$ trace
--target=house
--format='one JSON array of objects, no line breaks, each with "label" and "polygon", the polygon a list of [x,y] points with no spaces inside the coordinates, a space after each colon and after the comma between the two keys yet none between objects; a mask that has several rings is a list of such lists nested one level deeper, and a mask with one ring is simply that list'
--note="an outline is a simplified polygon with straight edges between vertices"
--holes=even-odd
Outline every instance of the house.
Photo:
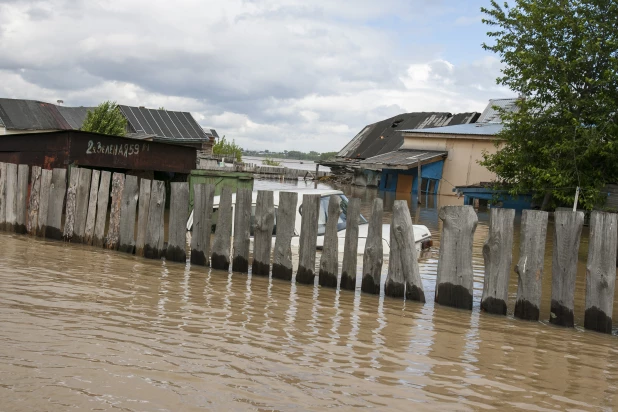
[{"label": "house", "polygon": [[494,180],[495,175],[479,164],[484,152],[493,153],[497,152],[496,136],[504,127],[495,106],[514,111],[516,99],[492,99],[475,123],[467,123],[437,127],[428,129],[418,128],[401,130],[403,143],[400,148],[359,161],[362,168],[381,172],[379,188],[383,190],[416,194],[419,186],[422,193],[446,195],[456,195],[455,187],[471,186]]}]

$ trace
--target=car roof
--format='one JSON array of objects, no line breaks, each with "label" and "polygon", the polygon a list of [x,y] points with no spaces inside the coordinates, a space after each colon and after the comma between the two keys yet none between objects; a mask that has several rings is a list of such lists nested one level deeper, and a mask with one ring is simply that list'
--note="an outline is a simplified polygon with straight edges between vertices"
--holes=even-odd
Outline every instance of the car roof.
[{"label": "car roof", "polygon": [[[284,192],[294,192],[299,194],[299,202],[303,201],[302,200],[302,195],[307,194],[331,195],[343,194],[342,190],[328,189],[295,189],[291,190],[272,190],[273,194],[273,200],[275,205],[279,205],[279,193]],[[252,191],[252,203],[256,203],[258,191]],[[214,199],[213,206],[217,206],[219,203],[220,196],[215,196]],[[232,204],[235,204],[236,193],[232,193]]]}]

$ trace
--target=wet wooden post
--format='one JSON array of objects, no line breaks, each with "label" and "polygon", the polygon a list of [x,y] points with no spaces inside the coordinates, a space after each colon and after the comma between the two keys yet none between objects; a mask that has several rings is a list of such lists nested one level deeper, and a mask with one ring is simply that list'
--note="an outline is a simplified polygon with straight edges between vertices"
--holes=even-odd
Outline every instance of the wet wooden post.
[{"label": "wet wooden post", "polygon": [[574,327],[574,297],[580,239],[584,218],[584,212],[562,211],[556,211],[554,215],[555,227],[553,247],[551,304],[550,323],[561,326]]},{"label": "wet wooden post", "polygon": [[540,316],[540,311],[545,249],[546,241],[548,217],[548,213],[543,211],[529,210],[524,210],[522,213],[520,235],[520,254],[518,262],[515,267],[515,271],[518,275],[518,288],[514,314],[515,317],[525,320],[538,321]]},{"label": "wet wooden post", "polygon": [[[239,188],[236,194],[236,198],[234,222],[233,251],[232,270],[238,272],[247,273],[249,265],[250,239],[250,224],[252,201],[252,190],[248,188]],[[210,233],[210,226],[207,231]]]},{"label": "wet wooden post", "polygon": [[26,227],[27,234],[35,235],[37,230],[40,199],[41,179],[42,169],[38,166],[33,166],[31,176],[31,188],[28,206],[28,215]]},{"label": "wet wooden post", "polygon": [[7,175],[7,163],[0,162],[0,230],[5,230],[6,220],[6,197]]},{"label": "wet wooden post", "polygon": [[96,219],[98,190],[99,190],[100,172],[99,170],[92,170],[92,173],[90,185],[90,192],[88,202],[88,207],[85,226],[83,239],[83,243],[90,245],[93,243],[93,239],[94,235]]},{"label": "wet wooden post", "polygon": [[141,179],[140,184],[138,204],[138,222],[136,239],[135,250],[136,256],[144,256],[144,249],[146,237],[146,233],[148,228],[148,220],[151,192],[151,179]]},{"label": "wet wooden post", "polygon": [[186,262],[186,226],[188,214],[189,202],[189,184],[186,182],[172,182],[171,187],[170,212],[169,221],[168,244],[166,252],[166,260],[181,262]]},{"label": "wet wooden post", "polygon": [[12,163],[7,163],[6,182],[6,193],[5,197],[6,201],[5,211],[6,215],[5,231],[14,232],[17,221],[17,198],[18,182],[17,165]]},{"label": "wet wooden post", "polygon": [[28,201],[29,168],[30,166],[21,163],[18,167],[18,172],[17,187],[16,220],[15,231],[16,233],[25,234],[26,232],[27,211]]},{"label": "wet wooden post", "polygon": [[54,168],[52,172],[52,176],[49,196],[47,220],[47,224],[45,230],[45,237],[51,239],[62,240],[62,215],[65,197],[66,195],[66,177],[67,169]]},{"label": "wet wooden post", "polygon": [[137,206],[139,195],[138,176],[126,175],[122,197],[122,201],[120,215],[120,220],[119,243],[118,250],[126,253],[133,254],[135,247],[135,229]]},{"label": "wet wooden post", "polygon": [[252,267],[252,274],[256,275],[267,276],[270,274],[270,265],[272,242],[274,223],[274,207],[273,192],[260,190],[257,195],[255,216],[254,239],[254,247]]},{"label": "wet wooden post", "polygon": [[315,267],[317,240],[318,222],[320,203],[320,194],[304,194],[303,197],[301,217],[301,227],[299,251],[299,265],[296,276],[296,282],[303,284],[313,284],[315,277]]},{"label": "wet wooden post", "polygon": [[152,181],[148,217],[148,223],[145,236],[144,253],[144,257],[152,259],[160,259],[164,254],[164,215],[166,199],[166,193],[165,182],[155,180]]},{"label": "wet wooden post", "polygon": [[92,170],[88,169],[80,168],[76,196],[76,204],[73,240],[80,243],[83,243],[86,225],[86,221],[88,212],[90,187],[92,175]]},{"label": "wet wooden post", "polygon": [[340,289],[351,290],[355,290],[356,286],[357,259],[358,247],[358,239],[360,212],[360,199],[356,198],[349,199],[347,213],[346,230],[344,246],[344,252],[340,285]]},{"label": "wet wooden post", "polygon": [[63,235],[64,239],[68,241],[72,239],[74,232],[75,220],[75,216],[77,205],[77,188],[79,177],[79,173],[80,169],[76,167],[69,168],[69,184],[67,189],[66,200],[65,219]]},{"label": "wet wooden post", "polygon": [[197,184],[194,187],[194,199],[193,220],[191,242],[191,263],[203,266],[208,266],[210,253],[210,242],[212,223],[212,212],[213,208],[215,185]]},{"label": "wet wooden post", "polygon": [[93,242],[93,246],[103,247],[105,243],[105,232],[109,199],[110,194],[111,172],[107,171],[102,171],[101,174],[99,188],[97,196],[97,210]]},{"label": "wet wooden post", "polygon": [[51,185],[52,179],[52,170],[43,169],[41,172],[40,185],[39,206],[36,231],[36,235],[40,237],[45,237],[45,233],[47,224],[50,196]]},{"label": "wet wooden post", "polygon": [[439,217],[443,222],[435,295],[435,302],[447,306],[471,310],[473,301],[473,275],[472,262],[473,236],[478,222],[478,218],[472,206],[445,206],[440,209]]},{"label": "wet wooden post", "polygon": [[277,216],[277,230],[273,258],[272,277],[278,279],[290,281],[293,276],[291,241],[295,233],[295,227],[296,213],[298,198],[298,193],[294,192],[279,192],[279,206]]},{"label": "wet wooden post", "polygon": [[361,288],[362,292],[373,294],[380,294],[380,286],[383,261],[382,226],[383,214],[383,202],[381,198],[376,198],[373,203],[372,210],[371,219],[369,223],[368,233],[363,258],[363,274]]},{"label": "wet wooden post", "polygon": [[340,205],[340,195],[331,195],[329,198],[328,211],[324,237],[324,242],[320,261],[319,272],[319,284],[323,287],[330,287],[337,288],[339,266],[338,243],[338,220],[341,212]]},{"label": "wet wooden post", "polygon": [[230,187],[223,187],[220,199],[217,224],[215,232],[215,237],[213,244],[211,258],[211,267],[215,269],[228,270],[230,265],[230,249],[232,230],[232,193]]},{"label": "wet wooden post", "polygon": [[113,173],[112,178],[112,188],[111,201],[112,199],[109,224],[105,246],[107,249],[116,250],[119,244],[120,226],[120,221],[122,202],[122,196],[124,188],[125,175],[121,173]]},{"label": "wet wooden post", "polygon": [[613,304],[615,288],[616,268],[615,264],[618,241],[617,214],[611,213],[592,211],[590,221],[590,236],[586,275],[586,294],[584,328],[610,334],[612,334],[612,322]]},{"label": "wet wooden post", "polygon": [[485,268],[483,291],[481,302],[481,310],[493,314],[506,315],[507,311],[509,278],[511,270],[512,260],[513,237],[515,209],[492,208],[490,211],[490,221],[488,237],[483,247],[483,253]]}]

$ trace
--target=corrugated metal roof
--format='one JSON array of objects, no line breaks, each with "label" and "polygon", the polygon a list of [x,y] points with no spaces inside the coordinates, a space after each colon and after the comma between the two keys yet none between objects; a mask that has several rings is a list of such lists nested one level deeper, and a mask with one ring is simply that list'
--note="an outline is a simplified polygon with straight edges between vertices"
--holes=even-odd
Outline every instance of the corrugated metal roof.
[{"label": "corrugated metal roof", "polygon": [[127,119],[130,126],[138,133],[143,133],[157,136],[157,138],[174,140],[175,139],[189,139],[197,141],[210,139],[204,131],[197,123],[191,114],[187,112],[179,112],[121,105],[120,109]]},{"label": "corrugated metal roof", "polygon": [[370,169],[394,168],[403,169],[409,169],[417,166],[419,162],[422,164],[432,163],[440,160],[444,158],[448,155],[448,151],[415,150],[402,149],[386,153],[363,160],[360,163],[362,167]]},{"label": "corrugated metal roof", "polygon": [[518,110],[516,103],[518,99],[516,98],[505,98],[503,99],[490,99],[489,103],[477,121],[477,123],[502,123],[499,112],[494,108],[497,107],[510,111]]},{"label": "corrugated metal roof", "polygon": [[16,99],[0,98],[0,116],[7,130],[72,130],[71,126],[64,118],[58,110],[56,105],[32,100]]},{"label": "corrugated metal roof", "polygon": [[88,111],[96,109],[93,107],[76,107],[56,106],[58,110],[64,118],[70,125],[74,130],[80,130],[86,118]]},{"label": "corrugated metal roof", "polygon": [[496,123],[476,123],[472,124],[466,124],[426,129],[420,129],[404,130],[401,132],[408,133],[433,134],[467,135],[475,135],[496,136],[502,129],[504,124]]},{"label": "corrugated metal roof", "polygon": [[359,159],[364,159],[381,154],[391,152],[401,147],[404,138],[400,132],[407,129],[424,129],[449,125],[473,123],[478,118],[479,114],[475,112],[454,114],[443,112],[416,112],[414,113],[406,113],[395,116],[367,126],[358,133],[337,155],[338,158]]}]

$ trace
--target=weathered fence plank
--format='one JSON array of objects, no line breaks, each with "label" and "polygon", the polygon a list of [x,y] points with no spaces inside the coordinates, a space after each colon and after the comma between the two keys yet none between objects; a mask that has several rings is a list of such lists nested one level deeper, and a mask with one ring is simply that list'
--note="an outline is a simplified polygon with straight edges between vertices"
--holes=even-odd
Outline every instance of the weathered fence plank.
[{"label": "weathered fence plank", "polygon": [[210,242],[212,227],[212,215],[215,185],[197,184],[194,187],[194,198],[193,221],[191,241],[191,263],[204,266],[208,266],[210,253]]},{"label": "weathered fence plank", "polygon": [[270,264],[275,213],[274,208],[273,192],[260,190],[257,195],[256,204],[254,235],[254,246],[252,268],[252,275],[268,276],[270,273]]},{"label": "weathered fence plank", "polygon": [[171,184],[170,212],[169,221],[168,244],[166,252],[166,260],[181,262],[186,262],[186,227],[188,214],[189,200],[189,184],[186,182],[175,182]]},{"label": "weathered fence plank", "polygon": [[143,253],[145,258],[156,259],[160,258],[165,254],[164,245],[164,215],[166,199],[166,195],[165,182],[155,180],[152,181],[148,217],[148,222]]},{"label": "weathered fence plank", "polygon": [[92,170],[92,173],[90,185],[90,192],[88,202],[88,207],[85,226],[83,239],[83,243],[90,245],[92,244],[95,229],[97,206],[97,199],[99,187],[100,176],[101,172],[98,170]]},{"label": "weathered fence plank", "polygon": [[127,253],[132,254],[135,248],[135,227],[136,221],[137,205],[139,194],[138,177],[130,175],[125,176],[125,182],[122,197],[122,201],[120,215],[120,222],[119,243],[118,250]]},{"label": "weathered fence plank", "polygon": [[79,168],[73,166],[69,171],[69,184],[67,190],[66,198],[65,219],[63,234],[64,239],[68,241],[72,239],[74,232],[75,220],[75,216],[77,205],[77,187],[79,179]]},{"label": "weathered fence plank", "polygon": [[304,194],[303,197],[301,217],[301,230],[299,242],[299,264],[296,276],[296,282],[304,284],[313,284],[315,277],[315,266],[317,241],[318,219],[320,203],[320,194]]},{"label": "weathered fence plank", "polygon": [[443,206],[439,212],[439,217],[443,222],[443,227],[441,239],[435,297],[435,302],[448,306],[471,310],[473,301],[473,275],[472,262],[473,236],[478,222],[478,218],[472,206]]},{"label": "weathered fence plank", "polygon": [[93,246],[103,247],[105,243],[105,233],[108,207],[110,192],[111,172],[107,171],[102,171],[101,174],[99,188],[97,196],[97,210],[95,228],[93,240]]},{"label": "weathered fence plank", "polygon": [[228,270],[230,265],[230,249],[232,230],[232,193],[230,187],[223,187],[219,204],[217,224],[215,232],[215,237],[213,244],[211,258],[211,267],[217,269]]},{"label": "weathered fence plank", "polygon": [[38,166],[33,166],[31,176],[31,187],[28,205],[28,215],[26,227],[27,234],[35,235],[37,230],[39,210],[40,200],[41,179],[42,169]]},{"label": "weathered fence plank", "polygon": [[67,169],[54,168],[52,172],[52,178],[51,182],[48,206],[47,223],[45,231],[45,237],[58,240],[62,239],[62,215],[65,197],[66,195],[66,177]]},{"label": "weathered fence plank", "polygon": [[584,218],[584,212],[562,211],[556,211],[554,215],[555,227],[553,247],[554,247],[552,266],[552,285],[550,323],[561,326],[574,327],[574,297],[579,245]]},{"label": "weathered fence plank", "polygon": [[361,288],[362,292],[373,294],[380,294],[380,289],[381,275],[383,263],[382,223],[383,217],[383,202],[381,198],[375,198],[372,207],[371,221],[370,220],[363,258],[363,274]]},{"label": "weathered fence plank", "polygon": [[612,334],[612,322],[613,304],[615,288],[616,268],[615,264],[618,241],[617,214],[592,211],[590,221],[589,250],[586,271],[586,294],[584,328],[610,334]]},{"label": "weathered fence plank", "polygon": [[356,286],[357,261],[359,224],[360,214],[360,199],[356,198],[350,198],[348,204],[345,239],[341,278],[340,285],[340,289],[351,290],[355,290]]},{"label": "weathered fence plank", "polygon": [[339,266],[338,243],[338,220],[341,212],[340,205],[340,195],[331,195],[329,198],[328,210],[322,251],[319,269],[319,284],[323,287],[330,287],[337,288]]},{"label": "weathered fence plank", "polygon": [[109,226],[107,235],[105,248],[113,250],[117,250],[119,244],[120,226],[120,222],[123,191],[124,189],[125,175],[121,173],[114,173],[112,177],[111,211],[110,212]]},{"label": "weathered fence plank", "polygon": [[136,239],[135,250],[136,256],[144,256],[144,249],[146,237],[146,233],[148,228],[148,219],[150,202],[151,192],[151,179],[141,179],[140,184],[138,204],[138,222]]},{"label": "weathered fence plank", "polygon": [[0,162],[0,230],[5,230],[6,220],[6,197],[7,175],[7,163]]},{"label": "weathered fence plank", "polygon": [[509,278],[511,270],[512,260],[513,237],[515,209],[492,208],[490,211],[490,221],[488,237],[483,247],[483,254],[485,266],[485,271],[483,291],[481,302],[481,310],[485,311],[492,314],[506,315],[507,311]]},{"label": "weathered fence plank", "polygon": [[52,170],[43,169],[41,172],[40,185],[39,206],[36,231],[36,235],[40,237],[45,237],[45,235],[47,224],[49,206],[52,176]]},{"label": "weathered fence plank", "polygon": [[539,321],[540,311],[545,248],[546,241],[548,217],[548,213],[543,211],[525,210],[522,213],[520,235],[520,253],[518,262],[515,267],[515,271],[518,275],[518,288],[514,316],[521,319],[526,320]]},{"label": "weathered fence plank", "polygon": [[[249,265],[250,239],[250,224],[252,201],[252,190],[249,188],[239,188],[236,194],[236,198],[234,222],[233,250],[232,271],[247,273]],[[207,233],[210,234],[210,226]]]},{"label": "weathered fence plank", "polygon": [[74,228],[73,241],[83,243],[86,225],[86,221],[88,212],[90,187],[92,176],[92,169],[79,168],[79,172],[78,183],[76,195],[76,204]]},{"label": "weathered fence plank", "polygon": [[5,231],[14,232],[17,221],[17,197],[18,183],[17,164],[7,163],[5,197],[6,201],[6,206],[5,211],[6,215],[5,226]]},{"label": "weathered fence plank", "polygon": [[29,166],[21,163],[18,167],[17,192],[16,217],[15,233],[25,234],[26,232],[28,197],[29,171]]},{"label": "weathered fence plank", "polygon": [[[394,201],[393,210],[393,217],[391,227],[391,231],[396,248],[398,252],[399,267],[403,272],[403,277],[405,281],[405,295],[407,300],[412,300],[425,303],[425,297],[418,264],[418,257],[415,242],[413,227],[409,209],[406,201],[402,200]],[[385,295],[389,285],[388,282],[385,286]],[[394,289],[398,289],[397,285]]]},{"label": "weathered fence plank", "polygon": [[293,275],[291,240],[295,233],[296,212],[298,199],[298,193],[294,192],[279,192],[279,207],[277,213],[277,230],[273,258],[272,277],[278,279],[291,281]]}]

